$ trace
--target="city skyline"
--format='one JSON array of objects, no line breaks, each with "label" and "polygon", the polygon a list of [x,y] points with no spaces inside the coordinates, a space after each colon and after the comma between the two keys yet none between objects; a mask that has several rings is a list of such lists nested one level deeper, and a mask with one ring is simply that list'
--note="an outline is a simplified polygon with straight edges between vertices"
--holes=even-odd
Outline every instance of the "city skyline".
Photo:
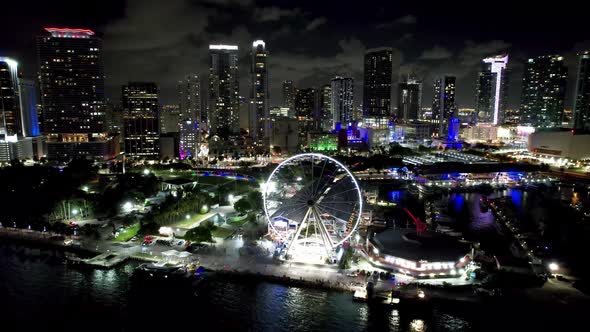
[{"label": "city skyline", "polygon": [[[459,107],[474,107],[472,84],[475,80],[481,58],[507,51],[511,58],[511,77],[508,108],[519,107],[520,78],[525,60],[531,57],[549,54],[562,54],[570,71],[568,86],[573,86],[577,52],[589,47],[579,22],[572,17],[578,13],[567,13],[571,20],[567,27],[556,24],[545,26],[537,23],[566,9],[559,9],[537,13],[533,18],[522,14],[519,9],[503,12],[503,24],[493,29],[469,23],[493,16],[485,12],[471,13],[452,12],[450,8],[440,8],[446,15],[424,13],[408,4],[399,5],[394,11],[387,3],[375,3],[376,7],[384,9],[378,15],[365,8],[355,11],[303,1],[296,4],[266,5],[250,1],[210,1],[194,4],[182,1],[144,5],[134,2],[115,4],[89,4],[89,17],[79,14],[59,3],[43,4],[27,10],[29,23],[27,28],[1,38],[0,43],[15,46],[6,49],[5,55],[17,59],[27,79],[36,76],[35,59],[32,37],[45,25],[80,26],[94,29],[105,41],[106,97],[112,101],[120,100],[120,86],[128,81],[155,81],[161,87],[162,103],[174,102],[175,83],[190,71],[202,75],[207,72],[207,45],[214,43],[235,43],[244,51],[256,39],[264,39],[272,56],[269,62],[270,106],[280,106],[282,81],[290,79],[298,86],[319,88],[337,75],[354,77],[357,91],[362,89],[362,56],[367,49],[375,47],[392,47],[394,51],[394,75],[409,68],[415,70],[424,84],[424,97],[427,101],[432,95],[431,84],[435,77],[450,73],[457,76],[457,102]],[[239,53],[241,94],[248,97],[248,51]],[[162,31],[158,22],[167,21],[176,16],[174,28]],[[573,107],[573,91],[569,89],[565,108]],[[346,29],[340,27],[356,16],[356,20]],[[357,93],[354,104],[360,104],[363,95]],[[463,31],[462,25],[474,26],[473,31]],[[19,4],[10,4],[17,12],[23,10]],[[313,36],[322,33],[321,43]],[[444,17],[449,17],[448,23],[440,24]],[[13,19],[9,18],[1,24],[10,24]],[[130,46],[129,40],[141,41]],[[146,25],[151,19],[155,24]]]}]

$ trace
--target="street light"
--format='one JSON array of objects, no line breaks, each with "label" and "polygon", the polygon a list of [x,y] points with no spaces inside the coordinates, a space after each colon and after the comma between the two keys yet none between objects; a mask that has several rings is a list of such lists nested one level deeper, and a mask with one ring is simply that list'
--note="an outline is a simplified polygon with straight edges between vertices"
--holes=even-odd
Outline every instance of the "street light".
[{"label": "street light", "polygon": [[144,169],[143,172],[144,175],[149,175],[150,171],[149,169]]},{"label": "street light", "polygon": [[72,212],[72,213],[75,217],[79,212],[77,209],[73,209]]},{"label": "street light", "polygon": [[557,272],[559,269],[559,265],[557,263],[553,262],[548,265],[550,271],[555,272]]},{"label": "street light", "polygon": [[187,213],[185,217],[187,220],[190,219],[190,215],[188,214]]}]

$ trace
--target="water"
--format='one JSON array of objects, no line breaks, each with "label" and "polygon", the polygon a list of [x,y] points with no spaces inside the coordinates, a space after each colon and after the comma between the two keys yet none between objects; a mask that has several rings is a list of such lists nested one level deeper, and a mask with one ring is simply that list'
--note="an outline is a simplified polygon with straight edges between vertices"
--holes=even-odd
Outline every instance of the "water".
[{"label": "water", "polygon": [[0,249],[0,308],[3,323],[17,322],[26,329],[41,323],[46,327],[59,327],[60,331],[78,329],[81,325],[95,329],[106,328],[110,331],[142,329],[156,323],[170,323],[177,327],[191,327],[197,329],[215,324],[217,330],[250,331],[402,331],[415,330],[466,331],[470,329],[469,321],[448,312],[422,313],[405,312],[379,306],[375,307],[352,301],[351,294],[347,293],[290,287],[264,282],[221,279],[217,278],[210,282],[196,298],[187,288],[181,288],[171,285],[139,283],[130,277],[135,264],[131,264],[110,270],[94,270],[64,265],[62,253],[53,250],[28,248],[16,244],[2,243]]}]

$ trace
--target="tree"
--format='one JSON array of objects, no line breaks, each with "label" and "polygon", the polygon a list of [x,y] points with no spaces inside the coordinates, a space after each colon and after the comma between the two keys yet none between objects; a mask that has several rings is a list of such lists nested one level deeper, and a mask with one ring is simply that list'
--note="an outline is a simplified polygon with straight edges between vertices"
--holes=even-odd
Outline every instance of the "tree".
[{"label": "tree", "polygon": [[211,231],[211,227],[202,226],[198,226],[198,227],[191,229],[187,231],[184,237],[185,239],[186,240],[199,243],[202,242],[209,242],[209,243],[213,242]]},{"label": "tree", "polygon": [[263,209],[263,200],[262,193],[259,191],[255,190],[248,193],[247,198],[251,206],[251,209],[255,211],[259,211]]},{"label": "tree", "polygon": [[244,198],[241,198],[241,199],[234,203],[234,208],[238,213],[243,214],[247,213],[248,211],[252,209],[252,206],[248,199]]}]

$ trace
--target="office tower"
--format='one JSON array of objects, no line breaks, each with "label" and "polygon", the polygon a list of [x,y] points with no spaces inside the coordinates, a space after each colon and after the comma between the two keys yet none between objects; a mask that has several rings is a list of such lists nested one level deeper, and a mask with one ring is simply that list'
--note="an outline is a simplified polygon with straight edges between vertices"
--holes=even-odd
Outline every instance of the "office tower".
[{"label": "office tower", "polygon": [[443,137],[448,119],[452,117],[456,111],[455,96],[455,86],[456,78],[453,76],[448,76],[446,75],[434,81],[434,90],[432,112],[432,116],[433,122],[438,124],[439,137]]},{"label": "office tower", "polygon": [[322,131],[331,131],[333,128],[333,123],[332,100],[332,90],[331,85],[324,85],[320,90],[321,95],[320,96],[320,102],[321,116],[322,118],[320,127]]},{"label": "office tower", "polygon": [[340,125],[345,128],[352,122],[353,108],[353,96],[354,88],[353,90],[354,83],[353,78],[347,77],[340,77],[338,76],[331,80],[331,108],[333,117],[332,124],[332,128],[336,128]]},{"label": "office tower", "polygon": [[4,137],[21,135],[22,129],[19,94],[19,89],[18,66],[17,62],[9,58],[0,57],[0,135]]},{"label": "office tower", "polygon": [[561,125],[564,106],[565,92],[567,81],[567,69],[564,63],[563,57],[558,55],[548,55],[529,59],[525,64],[525,68],[523,77],[520,112],[521,114],[521,123],[531,125],[537,127],[557,127]]},{"label": "office tower", "polygon": [[19,79],[18,87],[19,85],[20,110],[22,131],[21,135],[24,137],[35,137],[40,135],[40,130],[38,118],[37,101],[37,87],[34,80],[23,79]]},{"label": "office tower", "polygon": [[267,62],[268,52],[265,46],[265,42],[261,40],[257,40],[252,43],[251,60],[251,71],[250,69],[251,81],[250,112],[249,132],[255,144],[259,146],[268,147],[270,143],[269,138],[269,122],[270,118],[269,109],[269,87]]},{"label": "office tower", "polygon": [[47,139],[48,158],[66,160],[75,157],[109,159],[118,154],[118,146],[112,138],[108,136],[104,127],[104,79],[102,63],[102,41],[93,31],[86,29],[54,28],[45,28],[45,33],[37,38],[37,48],[44,129]]},{"label": "office tower", "polygon": [[124,115],[124,140],[125,152],[128,157],[133,157],[153,160],[159,158],[159,130],[158,111],[159,107],[158,102],[158,90],[155,83],[147,82],[131,82],[127,85],[122,87],[122,104]]},{"label": "office tower", "polygon": [[274,106],[275,107],[271,107],[269,111],[270,113],[271,118],[290,117],[290,112],[289,108],[284,107]]},{"label": "office tower", "polygon": [[482,69],[479,73],[477,84],[476,99],[476,113],[478,117],[478,122],[491,123],[495,125],[502,124],[507,103],[508,81],[508,76],[506,72],[506,68],[508,61],[508,55],[499,55],[487,58],[482,60]]},{"label": "office tower", "polygon": [[289,80],[285,80],[282,84],[283,102],[283,107],[286,107],[291,109],[292,114],[295,114],[294,110],[296,91],[293,81]]},{"label": "office tower", "polygon": [[374,118],[387,119],[391,117],[392,76],[392,48],[377,48],[367,50],[364,57],[364,70],[363,93],[363,110],[365,118],[370,117]]},{"label": "office tower", "polygon": [[314,130],[314,115],[316,111],[316,101],[317,101],[315,89],[313,88],[308,88],[306,89],[297,89],[294,104],[296,117],[299,124],[299,128],[298,132],[301,137],[305,137],[306,133]]},{"label": "office tower", "polygon": [[574,103],[574,128],[579,129],[583,129],[590,130],[590,51],[586,51],[578,54],[578,62],[576,82],[576,93]]},{"label": "office tower", "polygon": [[238,70],[238,46],[234,45],[209,45],[209,122],[211,126],[211,134],[216,135],[223,140],[227,140],[231,137],[236,137],[239,133],[239,93]]},{"label": "office tower", "polygon": [[402,79],[398,86],[398,97],[397,102],[398,104],[396,118],[406,123],[418,121],[419,113],[421,109],[422,95],[422,82],[412,78],[408,77]]},{"label": "office tower", "polygon": [[181,159],[190,158],[195,158],[198,154],[198,148],[200,140],[201,126],[200,122],[201,116],[201,108],[200,81],[199,76],[195,74],[191,74],[186,76],[184,80],[180,81],[178,85],[179,101],[179,139],[179,151]]}]

